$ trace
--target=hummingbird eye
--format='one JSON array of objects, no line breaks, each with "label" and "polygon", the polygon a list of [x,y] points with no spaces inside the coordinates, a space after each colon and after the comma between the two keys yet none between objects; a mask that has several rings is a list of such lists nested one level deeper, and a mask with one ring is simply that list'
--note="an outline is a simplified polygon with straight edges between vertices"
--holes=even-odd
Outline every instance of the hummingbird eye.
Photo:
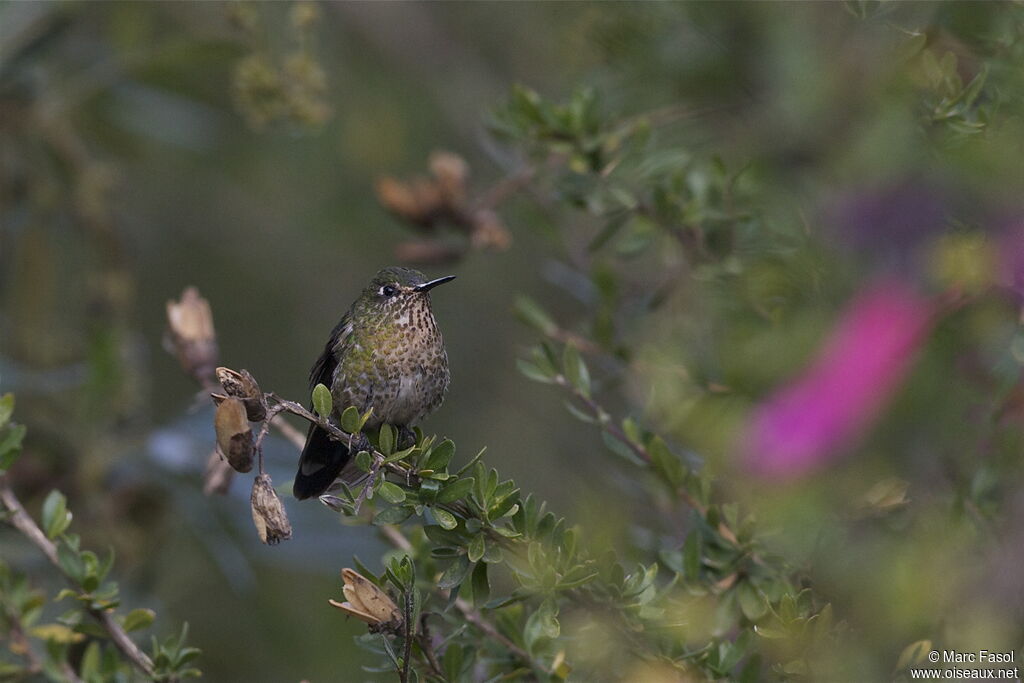
[{"label": "hummingbird eye", "polygon": [[397,292],[397,288],[391,284],[383,286],[380,290],[380,294],[386,297],[390,297],[394,296]]}]

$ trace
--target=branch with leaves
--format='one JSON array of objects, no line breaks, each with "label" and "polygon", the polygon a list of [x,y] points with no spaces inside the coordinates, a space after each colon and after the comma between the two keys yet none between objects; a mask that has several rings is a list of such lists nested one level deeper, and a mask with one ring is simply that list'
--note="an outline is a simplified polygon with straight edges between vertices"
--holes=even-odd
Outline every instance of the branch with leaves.
[{"label": "branch with leaves", "polygon": [[[3,608],[8,632],[27,662],[25,673],[44,672],[69,681],[89,680],[117,674],[128,664],[150,680],[167,682],[200,674],[191,664],[200,652],[185,645],[187,624],[178,635],[159,643],[154,638],[152,655],[145,653],[132,639],[129,632],[150,627],[156,616],[152,610],[137,609],[123,615],[115,613],[120,601],[117,584],[108,578],[114,562],[113,550],[102,560],[95,552],[81,548],[81,537],[69,531],[72,519],[65,496],[54,489],[43,503],[41,525],[33,520],[8,484],[6,473],[20,454],[20,443],[25,433],[24,427],[9,422],[14,406],[14,395],[6,394],[0,401],[0,518],[35,546],[70,585],[54,598],[54,603],[70,598],[76,600],[76,607],[62,615],[57,623],[26,628],[38,619],[45,599],[29,593],[25,581],[12,575],[10,569],[1,562],[0,604]],[[76,669],[69,658],[70,645],[84,641],[88,637],[99,638],[91,642]],[[34,652],[30,634],[46,644],[44,657]],[[108,643],[120,654],[115,657],[104,655]]]}]

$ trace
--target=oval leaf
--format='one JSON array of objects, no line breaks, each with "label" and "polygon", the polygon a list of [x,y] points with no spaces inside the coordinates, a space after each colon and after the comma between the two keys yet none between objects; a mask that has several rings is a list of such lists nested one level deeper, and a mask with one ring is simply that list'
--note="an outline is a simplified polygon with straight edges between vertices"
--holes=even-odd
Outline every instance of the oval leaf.
[{"label": "oval leaf", "polygon": [[328,418],[331,414],[333,407],[333,401],[330,390],[323,383],[318,383],[314,388],[312,394],[312,401],[315,412],[323,418]]}]

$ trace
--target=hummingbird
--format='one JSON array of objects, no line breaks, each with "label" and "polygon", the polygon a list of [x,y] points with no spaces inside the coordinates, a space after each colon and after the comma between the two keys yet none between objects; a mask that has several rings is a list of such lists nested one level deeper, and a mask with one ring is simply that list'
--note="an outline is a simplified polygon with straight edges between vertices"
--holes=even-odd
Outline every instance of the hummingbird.
[{"label": "hummingbird", "polygon": [[[429,280],[420,271],[399,267],[388,267],[379,271],[335,327],[310,373],[310,391],[320,382],[330,389],[333,401],[332,419],[336,421],[347,407],[353,406],[362,414],[373,410],[363,429],[375,429],[385,423],[397,427],[401,434],[408,434],[411,427],[442,404],[450,379],[446,350],[432,311],[429,291],[456,278],[452,275]],[[328,433],[314,424],[310,426],[293,486],[293,495],[300,500],[319,495],[327,491],[354,454],[368,447],[368,441],[363,433],[351,444],[330,439]]]}]

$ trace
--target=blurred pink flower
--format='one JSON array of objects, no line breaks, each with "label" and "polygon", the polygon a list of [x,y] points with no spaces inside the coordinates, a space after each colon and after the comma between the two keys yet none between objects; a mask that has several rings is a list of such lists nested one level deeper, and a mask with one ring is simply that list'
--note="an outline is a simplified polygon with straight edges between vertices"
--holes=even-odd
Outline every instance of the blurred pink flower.
[{"label": "blurred pink flower", "polygon": [[907,284],[895,279],[888,279],[876,283],[861,292],[850,302],[811,365],[798,377],[755,408],[742,443],[744,459],[755,472],[769,477],[790,478],[799,475],[839,454],[846,445],[863,433],[901,383],[917,349],[921,346],[932,323],[934,306]]}]

